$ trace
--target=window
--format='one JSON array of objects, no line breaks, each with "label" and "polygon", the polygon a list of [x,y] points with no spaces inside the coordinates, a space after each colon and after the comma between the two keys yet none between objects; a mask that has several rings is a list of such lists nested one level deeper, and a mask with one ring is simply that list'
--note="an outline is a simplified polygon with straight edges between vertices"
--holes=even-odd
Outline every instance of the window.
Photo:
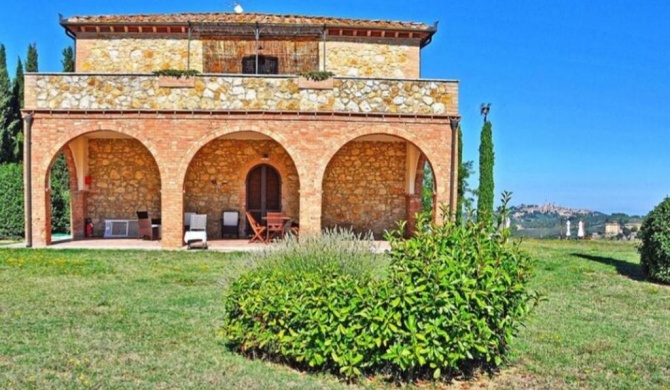
[{"label": "window", "polygon": [[258,71],[256,71],[256,56],[248,56],[243,58],[242,63],[242,74],[278,74],[279,68],[279,63],[277,57],[264,56],[260,55],[258,57]]}]

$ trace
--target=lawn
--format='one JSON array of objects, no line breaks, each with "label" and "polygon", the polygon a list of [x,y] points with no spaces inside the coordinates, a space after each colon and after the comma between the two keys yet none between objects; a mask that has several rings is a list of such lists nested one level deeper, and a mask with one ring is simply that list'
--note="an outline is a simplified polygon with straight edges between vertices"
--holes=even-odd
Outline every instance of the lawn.
[{"label": "lawn", "polygon": [[[221,320],[222,275],[232,272],[241,255],[210,252],[177,252],[18,250],[0,249],[0,388],[252,388],[273,389],[351,388],[326,375],[310,376],[276,365],[247,360],[226,351],[217,341],[216,332]],[[628,243],[531,241],[523,245],[537,260],[537,275],[533,285],[547,297],[515,342],[511,364],[497,377],[475,382],[472,387],[527,388],[598,388],[617,389],[670,388],[670,288],[641,281],[637,255],[634,246]],[[367,388],[384,382],[375,381],[362,383]]]}]

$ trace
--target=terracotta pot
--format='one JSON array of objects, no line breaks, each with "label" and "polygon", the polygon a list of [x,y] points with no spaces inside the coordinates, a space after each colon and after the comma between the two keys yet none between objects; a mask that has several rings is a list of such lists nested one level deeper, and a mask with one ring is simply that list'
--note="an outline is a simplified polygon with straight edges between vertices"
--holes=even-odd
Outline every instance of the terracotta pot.
[{"label": "terracotta pot", "polygon": [[329,89],[333,89],[333,77],[325,80],[312,80],[302,77],[298,77],[298,85],[299,89],[311,89],[320,90]]}]

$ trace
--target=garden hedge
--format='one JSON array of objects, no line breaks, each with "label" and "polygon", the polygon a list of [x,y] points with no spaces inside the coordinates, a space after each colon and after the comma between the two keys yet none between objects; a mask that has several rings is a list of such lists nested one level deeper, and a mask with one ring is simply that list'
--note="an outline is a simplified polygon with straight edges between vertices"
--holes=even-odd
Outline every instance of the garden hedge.
[{"label": "garden hedge", "polygon": [[24,196],[23,173],[23,166],[20,164],[4,164],[0,166],[0,222],[0,239],[18,239],[23,237],[25,232],[24,213]]}]

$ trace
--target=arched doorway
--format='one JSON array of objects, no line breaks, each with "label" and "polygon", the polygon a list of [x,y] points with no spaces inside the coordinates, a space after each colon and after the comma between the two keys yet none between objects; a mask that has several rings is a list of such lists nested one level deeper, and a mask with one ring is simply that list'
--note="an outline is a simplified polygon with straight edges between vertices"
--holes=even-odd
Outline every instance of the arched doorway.
[{"label": "arched doorway", "polygon": [[250,170],[247,176],[246,183],[246,195],[247,209],[254,217],[258,222],[269,212],[278,212],[282,211],[281,196],[281,177],[279,173],[275,168],[268,164],[260,164]]}]

